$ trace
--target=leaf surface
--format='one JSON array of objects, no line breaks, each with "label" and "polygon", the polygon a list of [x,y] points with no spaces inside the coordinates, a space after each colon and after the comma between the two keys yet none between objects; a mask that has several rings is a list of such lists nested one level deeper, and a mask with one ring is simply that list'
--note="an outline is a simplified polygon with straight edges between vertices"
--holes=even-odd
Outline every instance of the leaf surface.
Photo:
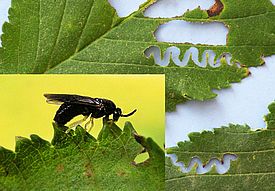
[{"label": "leaf surface", "polygon": [[166,159],[166,190],[203,190],[207,187],[208,190],[231,190],[273,190],[275,187],[274,178],[275,180],[275,168],[274,164],[275,158],[275,103],[272,103],[269,107],[270,112],[265,118],[267,125],[267,129],[260,129],[256,131],[252,131],[248,125],[236,125],[230,124],[229,127],[224,127],[218,128],[213,131],[204,131],[201,133],[192,133],[189,135],[190,141],[179,142],[177,147],[168,148],[167,153],[170,154],[176,154],[178,158],[176,162],[183,162],[185,165],[189,163],[192,157],[199,157],[203,164],[208,163],[210,159],[215,158],[222,159],[225,154],[232,154],[237,156],[237,160],[232,162],[231,162],[229,171],[224,174],[218,174],[214,167],[207,174],[197,174],[195,167],[188,173],[182,173],[179,168],[173,165],[168,157]]},{"label": "leaf surface", "polygon": [[[36,135],[31,135],[31,139],[21,137],[17,138],[15,153],[0,146],[0,190],[14,190],[18,191],[29,190],[110,190],[164,190],[164,151],[151,139],[138,136],[130,123],[126,122],[123,130],[111,122],[105,122],[97,140],[89,134],[79,125],[74,132],[72,129],[69,133],[65,133],[60,127],[54,127],[54,136],[51,143],[42,139]],[[145,148],[149,155],[149,159],[141,163],[134,163],[135,157],[141,153]]]},{"label": "leaf surface", "polygon": [[[155,1],[150,0],[141,6],[139,10],[124,18],[119,18],[107,0],[81,0],[76,2],[72,0],[62,0],[58,1],[50,0],[41,1],[31,0],[12,0],[12,6],[9,12],[9,23],[5,23],[3,27],[2,43],[3,47],[0,51],[0,73],[60,73],[103,74],[166,74],[166,106],[169,111],[175,109],[176,104],[190,99],[203,100],[213,98],[217,95],[211,89],[229,88],[231,82],[238,82],[250,73],[245,67],[263,65],[262,57],[271,55],[275,53],[275,39],[274,35],[275,27],[275,8],[269,0],[243,0],[241,4],[235,0],[223,0],[224,9],[218,16],[208,16],[206,11],[197,9],[186,13],[182,17],[172,18],[148,18],[143,15],[143,11]],[[227,46],[195,45],[188,43],[173,43],[157,42],[154,36],[154,32],[162,24],[175,19],[181,19],[192,22],[222,22],[230,28],[227,40]],[[232,62],[238,62],[244,67],[238,68],[235,64],[229,65],[223,61],[221,67],[198,67],[191,58],[185,67],[179,67],[171,61],[169,65],[165,67],[157,65],[152,57],[148,59],[143,52],[150,46],[158,46],[163,53],[168,47],[176,46],[180,49],[182,54],[191,47],[196,47],[202,55],[205,50],[212,50],[219,56],[229,52],[232,56]]]}]

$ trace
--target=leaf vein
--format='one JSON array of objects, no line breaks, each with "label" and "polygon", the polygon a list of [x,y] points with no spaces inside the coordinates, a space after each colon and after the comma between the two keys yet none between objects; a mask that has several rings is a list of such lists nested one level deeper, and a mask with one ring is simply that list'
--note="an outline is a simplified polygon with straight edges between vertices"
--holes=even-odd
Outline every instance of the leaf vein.
[{"label": "leaf vein", "polygon": [[50,69],[51,65],[50,67],[53,58],[53,54],[55,49],[57,45],[58,40],[60,36],[62,23],[64,18],[65,13],[67,4],[67,0],[65,0],[65,4],[63,10],[61,18],[59,24],[60,22],[59,26],[58,35],[56,35],[55,42],[55,43],[51,51],[50,57],[49,61],[47,65],[47,70]]},{"label": "leaf vein", "polygon": [[80,37],[79,37],[75,52],[75,53],[79,51],[78,50],[81,48],[79,47],[80,45],[81,38],[85,29],[87,25],[87,23],[91,15],[92,11],[93,7],[94,9],[95,0],[94,0],[92,4],[91,5],[87,19],[85,20],[85,24],[84,24],[82,29],[81,32]]},{"label": "leaf vein", "polygon": [[40,42],[40,33],[41,17],[41,0],[39,0],[39,8],[38,12],[39,16],[38,31],[37,43],[36,47],[36,51],[34,63],[32,71],[32,73],[34,73],[36,68],[38,64],[37,59],[38,54],[38,50]]}]

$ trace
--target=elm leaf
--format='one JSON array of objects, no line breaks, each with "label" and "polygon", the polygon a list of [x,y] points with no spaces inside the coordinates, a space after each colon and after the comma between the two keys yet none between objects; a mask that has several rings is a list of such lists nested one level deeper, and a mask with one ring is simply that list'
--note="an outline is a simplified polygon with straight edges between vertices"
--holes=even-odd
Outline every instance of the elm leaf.
[{"label": "elm leaf", "polygon": [[[137,135],[133,127],[130,122],[126,122],[123,131],[112,122],[104,121],[102,129],[97,139],[85,131],[82,127],[78,126],[75,130],[71,130],[67,133],[60,127],[54,126],[54,136],[51,143],[42,139],[37,135],[31,135],[29,139],[21,137],[17,137],[15,152],[0,147],[0,190],[14,190],[18,191],[29,190],[101,190],[164,190],[164,152],[151,138],[147,138]],[[134,163],[135,157],[141,153],[144,149],[148,152],[150,158],[145,161],[140,163]]]},{"label": "elm leaf", "polygon": [[[166,74],[166,106],[168,111],[174,110],[176,105],[190,99],[203,100],[214,98],[216,94],[211,90],[230,87],[230,83],[238,82],[249,74],[247,67],[263,65],[263,56],[268,56],[275,53],[274,21],[275,17],[275,9],[270,0],[244,0],[240,3],[235,0],[217,0],[218,4],[213,8],[207,11],[198,9],[187,12],[183,16],[174,18],[148,18],[143,15],[144,10],[153,4],[155,0],[149,0],[141,6],[138,10],[127,17],[119,18],[114,9],[106,0],[82,0],[78,1],[68,0],[55,1],[51,0],[40,1],[34,0],[13,0],[9,13],[9,22],[3,25],[2,46],[0,50],[0,73],[50,73],[111,74]],[[180,19],[191,22],[221,22],[230,28],[226,45],[222,46],[204,45],[198,45],[187,43],[169,43],[156,41],[154,33],[160,25],[175,19]],[[179,48],[182,55],[192,47],[197,47],[201,56],[207,50],[213,50],[218,57],[230,52],[232,56],[231,65],[222,61],[220,67],[213,67],[208,64],[206,67],[199,67],[191,58],[186,66],[182,67],[178,66],[171,60],[168,66],[163,67],[155,63],[153,57],[147,58],[144,53],[150,46],[158,46],[163,54],[168,47],[175,46]],[[241,68],[237,67],[236,63],[241,64]]]},{"label": "elm leaf", "polygon": [[190,141],[179,142],[177,147],[167,148],[167,154],[174,154],[178,157],[177,162],[182,162],[187,165],[193,157],[198,157],[204,165],[214,158],[222,159],[225,154],[237,155],[237,159],[231,162],[229,171],[224,174],[218,174],[214,168],[206,174],[197,174],[195,167],[188,173],[184,173],[177,167],[173,165],[168,157],[166,159],[166,186],[167,190],[204,190],[206,185],[208,190],[274,190],[275,186],[275,167],[274,163],[275,159],[275,125],[274,121],[275,117],[275,102],[269,106],[270,113],[265,118],[267,125],[267,129],[259,129],[255,131],[251,130],[249,126],[245,125],[235,125],[231,124],[227,127],[216,128],[214,131],[204,131],[200,133],[192,133],[189,135]]}]

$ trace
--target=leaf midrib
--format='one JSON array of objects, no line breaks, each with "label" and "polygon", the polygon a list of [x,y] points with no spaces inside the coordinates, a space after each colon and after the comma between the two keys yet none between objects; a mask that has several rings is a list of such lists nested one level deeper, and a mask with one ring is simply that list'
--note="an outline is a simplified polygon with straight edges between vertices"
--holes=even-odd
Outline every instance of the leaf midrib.
[{"label": "leaf midrib", "polygon": [[[79,49],[79,42],[76,48],[76,52],[69,57],[58,64],[50,68],[49,67],[50,65],[48,64],[48,69],[47,69],[43,72],[46,73],[50,70],[51,70],[65,62],[69,60],[75,60],[77,59],[72,59],[74,56],[80,53],[85,50],[88,46],[90,46],[100,40],[104,39],[109,40],[120,41],[124,41],[138,43],[152,43],[163,44],[167,44],[167,42],[149,41],[150,42],[144,41],[134,41],[130,40],[116,39],[106,38],[106,36],[110,33],[116,28],[122,25],[127,22],[129,21],[127,20],[134,18],[141,19],[167,21],[172,20],[176,20],[174,19],[178,17],[168,18],[153,18],[145,17],[147,18],[139,17],[134,17],[137,15],[141,12],[148,6],[153,2],[150,0],[148,0],[145,4],[141,6],[139,10],[136,11],[127,17],[117,25],[111,28],[88,45],[84,47],[79,51],[77,53],[77,49]],[[247,45],[249,44],[243,45],[233,45],[235,46],[227,45],[220,45],[216,46],[214,45],[199,44],[193,46],[206,47],[256,47],[274,47],[274,45],[266,45],[260,46],[262,45]],[[219,19],[215,21],[223,21],[240,19],[244,19],[252,17],[263,16],[269,13],[274,13],[270,11],[267,11],[267,12],[255,15],[251,15],[244,17],[228,19]],[[181,43],[175,43],[171,42],[169,43],[176,44],[183,46],[185,45],[189,47],[190,45],[191,44]],[[198,19],[192,19],[186,18],[186,20],[188,20],[193,21],[191,20],[197,21],[199,20]],[[93,7],[93,5],[92,4],[89,15],[87,19],[87,21],[90,16],[90,14]],[[212,22],[205,19],[199,19],[200,20],[205,20],[203,21]],[[84,28],[83,26],[83,30],[86,26],[86,21]],[[81,36],[83,31],[82,29],[81,34]],[[93,62],[96,63],[101,63],[99,62]],[[83,61],[81,60],[76,60],[79,61]],[[181,18],[179,17],[179,19],[183,19]]]},{"label": "leaf midrib", "polygon": [[[220,70],[221,66],[216,68],[213,67],[213,70],[208,69],[210,68],[204,67],[196,67],[186,66],[182,67],[178,66],[165,66],[167,67],[156,65],[141,65],[138,63],[133,63],[115,62],[100,62],[90,61],[74,59],[70,59],[73,61],[79,62],[83,62],[99,64],[108,64],[117,65],[122,66],[120,65],[127,66],[134,66],[145,67],[156,68],[160,68],[164,70],[168,70],[172,68],[174,69],[175,68],[198,70],[204,71],[215,72],[222,72],[226,73],[229,71]],[[52,67],[51,69],[53,69]],[[214,70],[215,69],[217,70]]]}]

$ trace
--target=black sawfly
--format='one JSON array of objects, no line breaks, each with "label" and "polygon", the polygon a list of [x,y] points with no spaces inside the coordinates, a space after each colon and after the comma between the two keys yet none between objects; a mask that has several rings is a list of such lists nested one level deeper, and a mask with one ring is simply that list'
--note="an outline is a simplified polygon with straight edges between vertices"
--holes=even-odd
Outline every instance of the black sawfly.
[{"label": "black sawfly", "polygon": [[132,115],[137,111],[136,109],[131,112],[127,114],[122,114],[122,110],[115,105],[113,101],[107,99],[101,98],[92,98],[87,96],[83,96],[71,94],[44,94],[47,100],[45,100],[49,103],[61,105],[57,111],[54,118],[55,123],[59,126],[63,126],[75,117],[79,115],[83,115],[84,119],[77,121],[70,125],[70,128],[74,127],[80,124],[85,121],[90,117],[90,119],[85,125],[85,129],[90,122],[91,124],[90,130],[93,126],[93,118],[99,118],[103,117],[109,120],[109,116],[113,114],[113,121],[117,122],[120,117],[128,117]]}]

